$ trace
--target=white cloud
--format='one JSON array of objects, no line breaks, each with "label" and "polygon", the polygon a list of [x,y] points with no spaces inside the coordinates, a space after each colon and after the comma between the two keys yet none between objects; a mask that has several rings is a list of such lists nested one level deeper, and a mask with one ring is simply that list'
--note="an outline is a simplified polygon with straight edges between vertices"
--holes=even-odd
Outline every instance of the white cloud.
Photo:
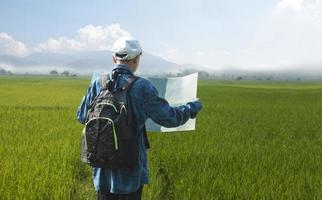
[{"label": "white cloud", "polygon": [[224,55],[231,56],[233,54],[229,51],[225,50],[223,52]]},{"label": "white cloud", "polygon": [[293,11],[300,12],[302,9],[302,5],[304,1],[305,0],[281,0],[281,1],[277,3],[276,8],[279,11],[291,10]]},{"label": "white cloud", "polygon": [[281,0],[276,6],[275,11],[281,11],[282,7],[285,12],[272,12],[261,28],[257,35],[257,37],[252,45],[255,49],[251,50],[261,54],[256,58],[260,58],[262,63],[265,62],[268,64],[278,66],[294,66],[304,63],[318,62],[322,63],[322,59],[321,55],[322,49],[322,0]]},{"label": "white cloud", "polygon": [[211,63],[215,61],[217,65],[224,66],[236,66],[241,69],[262,70],[274,70],[297,69],[302,66],[304,70],[316,70],[318,65],[316,64],[312,68],[312,63],[316,63],[320,63],[320,68],[322,71],[322,0],[283,0],[278,2],[272,10],[270,10],[266,17],[262,19],[252,37],[240,47],[242,48],[234,50],[234,54],[227,56],[219,56],[218,52],[213,51],[211,56],[212,60],[207,60],[207,65],[211,67]]},{"label": "white cloud", "polygon": [[163,54],[161,56],[166,59],[172,61],[178,60],[177,59],[179,55],[179,51],[176,48],[170,47],[168,48],[167,48]]},{"label": "white cloud", "polygon": [[205,52],[200,50],[199,50],[194,53],[198,56],[204,56],[205,54]]},{"label": "white cloud", "polygon": [[69,39],[65,37],[61,37],[57,39],[50,39],[45,43],[40,43],[36,49],[36,51],[41,51],[60,52],[66,52],[71,51],[80,50],[84,49],[85,45],[85,44],[79,41],[73,39]]},{"label": "white cloud", "polygon": [[0,32],[0,54],[10,55],[19,57],[23,57],[29,55],[29,53],[30,53],[25,44],[21,42],[16,40],[11,36],[6,33],[2,32]]},{"label": "white cloud", "polygon": [[286,18],[287,17],[290,21],[299,20],[297,23],[301,24],[306,23],[305,25],[309,25],[308,26],[312,24],[318,26],[322,27],[322,0],[282,0],[276,4],[275,11],[273,14],[276,17],[282,18],[282,17]]},{"label": "white cloud", "polygon": [[102,26],[87,25],[79,29],[76,36],[73,38],[60,37],[57,39],[50,38],[47,42],[39,44],[35,50],[39,52],[46,51],[50,52],[63,53],[75,51],[79,51],[102,50],[110,50],[114,41],[121,37],[126,36],[130,36],[130,33],[122,29],[119,24],[112,24],[104,27]]},{"label": "white cloud", "polygon": [[186,62],[187,60],[188,59],[186,54],[182,51],[177,48],[172,46],[168,44],[162,44],[161,49],[161,51],[157,52],[155,52],[155,54],[166,60],[179,64],[182,64]]},{"label": "white cloud", "polygon": [[281,0],[274,5],[261,19],[257,24],[256,28],[249,38],[245,38],[241,45],[232,49],[233,53],[224,48],[217,48],[213,47],[208,49],[202,49],[203,52],[207,52],[207,54],[202,54],[197,51],[193,52],[182,51],[171,47],[165,48],[162,58],[170,59],[179,63],[193,63],[208,66],[213,68],[230,69],[261,70],[279,70],[294,69],[315,70],[318,68],[322,69],[322,0]]},{"label": "white cloud", "polygon": [[88,25],[82,28],[78,31],[78,36],[79,40],[86,44],[86,48],[92,50],[106,50],[111,48],[113,42],[119,38],[125,36],[130,36],[130,33],[122,29],[121,28],[119,24],[113,24],[105,27],[99,26]]}]

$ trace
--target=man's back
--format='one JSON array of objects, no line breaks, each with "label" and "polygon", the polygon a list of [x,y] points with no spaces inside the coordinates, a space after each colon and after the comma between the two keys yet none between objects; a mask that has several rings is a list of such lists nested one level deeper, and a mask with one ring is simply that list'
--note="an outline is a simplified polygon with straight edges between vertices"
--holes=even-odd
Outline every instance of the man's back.
[{"label": "man's back", "polygon": [[[167,127],[175,127],[183,124],[190,118],[192,113],[194,113],[192,104],[184,105],[177,107],[171,107],[165,99],[159,97],[157,91],[150,81],[140,77],[133,85],[129,92],[129,96],[131,99],[133,112],[136,123],[136,133],[138,138],[139,158],[137,166],[132,171],[112,170],[105,170],[104,172],[99,168],[93,168],[94,185],[96,190],[98,190],[103,186],[107,187],[112,193],[120,193],[118,194],[129,193],[135,191],[143,184],[149,183],[147,163],[147,154],[143,134],[145,122],[149,118],[161,125]],[[84,123],[88,107],[99,92],[101,88],[100,82],[97,78],[90,86],[78,110],[77,117],[80,122]],[[115,66],[114,70],[118,70],[120,74],[115,81],[115,87],[122,87],[128,78],[133,74],[128,66],[119,64]]]}]

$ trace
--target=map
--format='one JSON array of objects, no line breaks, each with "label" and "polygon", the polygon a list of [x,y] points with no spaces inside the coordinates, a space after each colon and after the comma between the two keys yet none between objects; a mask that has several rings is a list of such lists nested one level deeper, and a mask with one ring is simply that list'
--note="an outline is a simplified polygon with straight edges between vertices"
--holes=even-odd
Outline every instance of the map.
[{"label": "map", "polygon": [[[194,73],[183,77],[167,78],[148,78],[157,89],[160,97],[165,98],[169,102],[171,106],[176,106],[183,105],[190,101],[196,100],[197,92],[197,87],[198,73]],[[184,125],[178,127],[172,128],[167,128],[159,125],[154,122],[151,119],[147,119],[146,125],[147,131],[162,132],[184,131],[195,130],[195,123],[196,123],[195,119],[191,119],[187,121]]]}]

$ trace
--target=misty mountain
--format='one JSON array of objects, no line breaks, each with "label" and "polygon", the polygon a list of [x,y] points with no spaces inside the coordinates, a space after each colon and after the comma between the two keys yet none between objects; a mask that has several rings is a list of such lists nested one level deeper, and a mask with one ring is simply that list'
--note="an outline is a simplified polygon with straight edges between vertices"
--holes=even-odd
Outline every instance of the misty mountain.
[{"label": "misty mountain", "polygon": [[[17,57],[5,55],[0,55],[0,68],[8,69],[14,72],[23,73],[27,72],[30,73],[47,73],[51,70],[68,70],[73,73],[82,74],[88,74],[94,71],[106,71],[110,70],[113,66],[112,57],[112,52],[108,51],[94,51],[90,52],[80,52],[67,54],[53,53],[34,53],[26,57]],[[148,53],[144,53],[141,58],[140,71],[146,74],[156,74],[174,72],[179,72],[183,67],[179,65]]]},{"label": "misty mountain", "polygon": [[[192,64],[184,64],[180,65],[166,60],[160,57],[144,52],[141,61],[138,73],[142,75],[155,75],[163,77],[168,76],[178,76],[190,74],[199,71],[199,77],[203,79],[216,79],[239,80],[322,80],[322,70],[311,70],[315,68],[309,65],[298,67],[294,70],[251,71],[234,69],[228,69],[216,70],[204,66]],[[44,74],[48,74],[52,70],[56,70],[61,73],[66,70],[72,74],[83,75],[89,75],[96,71],[96,72],[101,71],[107,72],[111,70],[114,65],[112,61],[112,52],[108,51],[93,51],[89,52],[80,52],[67,54],[55,53],[32,53],[31,55],[24,57],[19,57],[4,55],[0,55],[0,69],[3,73],[7,71],[15,73]],[[315,69],[320,69],[322,65],[316,64]]]}]

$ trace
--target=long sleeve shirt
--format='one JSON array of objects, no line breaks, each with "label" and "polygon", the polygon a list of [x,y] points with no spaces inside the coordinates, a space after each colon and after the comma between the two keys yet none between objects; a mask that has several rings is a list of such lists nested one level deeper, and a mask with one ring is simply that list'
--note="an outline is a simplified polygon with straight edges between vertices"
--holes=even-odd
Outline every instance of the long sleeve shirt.
[{"label": "long sleeve shirt", "polygon": [[[129,92],[132,104],[132,108],[136,121],[136,130],[139,141],[139,161],[133,170],[119,170],[105,169],[93,167],[92,169],[93,181],[96,192],[102,187],[106,187],[106,189],[112,193],[125,194],[136,191],[141,185],[149,183],[148,169],[147,164],[147,152],[145,145],[143,134],[143,129],[146,121],[149,117],[158,124],[167,127],[176,127],[182,125],[190,118],[195,117],[196,113],[202,108],[198,103],[192,102],[188,103],[188,104],[175,107],[171,107],[166,100],[158,96],[158,92],[149,80],[140,77],[133,85]],[[77,118],[80,123],[84,124],[89,106],[97,95],[98,95],[102,87],[98,76],[98,78],[92,81],[77,111]],[[117,69],[123,73],[116,79],[115,87],[121,87],[125,82],[133,73],[128,65],[117,64],[113,70]]]}]

